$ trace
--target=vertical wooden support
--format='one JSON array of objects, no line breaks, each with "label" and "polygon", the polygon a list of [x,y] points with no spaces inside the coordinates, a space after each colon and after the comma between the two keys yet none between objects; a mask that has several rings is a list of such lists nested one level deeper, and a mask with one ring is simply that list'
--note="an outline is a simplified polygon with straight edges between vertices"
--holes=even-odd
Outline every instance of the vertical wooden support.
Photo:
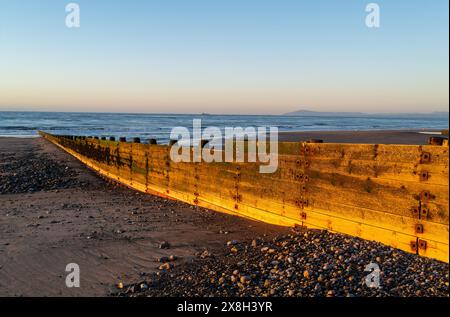
[{"label": "vertical wooden support", "polygon": [[233,199],[235,203],[234,208],[236,211],[239,210],[239,204],[241,200],[240,191],[239,192],[239,187],[241,176],[241,166],[237,165],[236,168],[234,178],[234,195]]},{"label": "vertical wooden support", "polygon": [[300,148],[300,159],[296,162],[297,168],[295,178],[301,182],[299,190],[299,196],[297,202],[297,204],[300,210],[300,219],[303,226],[306,226],[307,218],[307,213],[305,209],[310,205],[307,193],[307,184],[309,181],[309,168],[311,164],[311,153],[312,149],[308,145],[309,142],[302,142]]},{"label": "vertical wooden support", "polygon": [[148,177],[149,179],[149,151],[151,151],[151,145],[148,145],[145,150],[145,188],[146,192],[148,192],[148,188],[149,182]]},{"label": "vertical wooden support", "polygon": [[[171,165],[170,152],[170,148],[172,147],[168,146],[166,150],[165,161],[165,168],[166,176],[165,174],[166,182],[166,194],[170,194],[170,169]],[[175,140],[170,140],[173,141]]]},{"label": "vertical wooden support", "polygon": [[199,186],[200,179],[199,170],[199,164],[201,164],[202,163],[194,163],[194,198],[195,196],[193,203],[196,205],[200,204],[199,203],[199,195],[200,197]]}]

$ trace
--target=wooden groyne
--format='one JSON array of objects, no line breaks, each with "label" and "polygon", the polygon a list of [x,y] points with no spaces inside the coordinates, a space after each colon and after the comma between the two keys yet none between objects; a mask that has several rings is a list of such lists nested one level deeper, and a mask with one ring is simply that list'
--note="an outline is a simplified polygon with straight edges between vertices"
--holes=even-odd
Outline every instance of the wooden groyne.
[{"label": "wooden groyne", "polygon": [[43,137],[57,145],[99,173],[140,191],[178,200],[219,211],[284,226],[302,226],[329,230],[380,242],[409,252],[449,262],[449,164],[448,141],[441,145],[437,139],[432,145],[384,145],[279,142],[278,170],[272,174],[259,174],[260,163],[175,163],[169,158],[170,147],[166,145],[132,143],[71,136],[58,136],[40,132]]}]

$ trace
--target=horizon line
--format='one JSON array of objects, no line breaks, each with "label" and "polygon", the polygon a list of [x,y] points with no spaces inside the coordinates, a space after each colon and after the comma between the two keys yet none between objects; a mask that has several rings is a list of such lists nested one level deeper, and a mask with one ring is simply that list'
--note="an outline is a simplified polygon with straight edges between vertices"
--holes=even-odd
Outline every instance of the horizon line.
[{"label": "horizon line", "polygon": [[76,113],[80,114],[84,113],[101,114],[133,114],[152,115],[150,114],[159,115],[199,115],[206,116],[210,115],[219,116],[295,116],[295,112],[303,112],[308,113],[308,112],[320,114],[320,113],[347,114],[376,115],[409,115],[413,114],[418,115],[428,115],[441,113],[445,113],[449,114],[449,111],[443,111],[417,112],[377,112],[343,111],[320,111],[303,109],[299,110],[296,110],[280,114],[248,113],[247,114],[231,113],[226,114],[222,113],[196,112],[189,113],[165,112],[138,112],[104,111],[63,111],[41,110],[4,110],[0,109],[0,112],[21,113],[19,112],[30,113]]}]

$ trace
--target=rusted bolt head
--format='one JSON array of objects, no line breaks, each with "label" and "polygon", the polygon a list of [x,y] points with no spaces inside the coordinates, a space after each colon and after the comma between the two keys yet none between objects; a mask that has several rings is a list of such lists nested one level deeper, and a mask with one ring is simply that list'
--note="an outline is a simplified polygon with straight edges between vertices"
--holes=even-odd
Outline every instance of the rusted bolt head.
[{"label": "rusted bolt head", "polygon": [[412,250],[415,251],[417,251],[417,242],[415,241],[411,241],[410,245]]},{"label": "rusted bolt head", "polygon": [[422,191],[420,194],[420,199],[424,201],[430,200],[432,197],[431,193],[428,191]]},{"label": "rusted bolt head", "polygon": [[425,181],[428,180],[429,176],[429,173],[427,171],[423,171],[421,172],[420,173],[420,179],[421,181]]},{"label": "rusted bolt head", "polygon": [[431,154],[427,152],[423,152],[421,155],[421,162],[423,163],[427,163],[431,161]]},{"label": "rusted bolt head", "polygon": [[419,248],[424,250],[425,249],[427,248],[427,241],[423,240],[419,240]]},{"label": "rusted bolt head", "polygon": [[429,145],[442,146],[445,139],[446,138],[438,137],[430,137],[428,141],[428,143]]},{"label": "rusted bolt head", "polygon": [[423,225],[421,224],[417,224],[415,227],[416,234],[417,233],[422,233],[424,232]]},{"label": "rusted bolt head", "polygon": [[418,216],[420,212],[420,208],[418,207],[414,207],[412,210],[413,214],[416,216]]},{"label": "rusted bolt head", "polygon": [[427,218],[427,217],[429,214],[429,209],[426,207],[422,207],[421,210],[421,215],[423,218]]}]

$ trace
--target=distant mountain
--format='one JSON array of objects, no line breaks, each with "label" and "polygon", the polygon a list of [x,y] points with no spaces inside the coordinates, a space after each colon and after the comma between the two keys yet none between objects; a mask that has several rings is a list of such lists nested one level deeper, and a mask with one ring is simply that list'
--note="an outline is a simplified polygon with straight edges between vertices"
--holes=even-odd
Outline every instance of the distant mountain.
[{"label": "distant mountain", "polygon": [[449,116],[449,112],[442,112],[420,113],[374,113],[352,112],[322,112],[306,110],[297,110],[299,111],[290,112],[283,115],[290,116],[294,116],[317,117],[397,117],[395,116],[402,117],[418,117],[422,118],[426,117],[426,118],[430,117],[431,118],[438,117],[440,118]]},{"label": "distant mountain", "polygon": [[321,112],[305,110],[298,110],[298,111],[286,113],[285,115],[290,116],[363,116],[367,115],[367,114],[360,112]]}]

